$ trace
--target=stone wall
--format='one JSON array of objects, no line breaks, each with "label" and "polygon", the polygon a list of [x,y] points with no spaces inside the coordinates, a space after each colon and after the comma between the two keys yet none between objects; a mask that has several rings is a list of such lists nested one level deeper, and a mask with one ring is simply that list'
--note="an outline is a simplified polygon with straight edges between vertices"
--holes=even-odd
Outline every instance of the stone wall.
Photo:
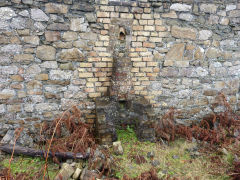
[{"label": "stone wall", "polygon": [[114,40],[113,36],[116,23],[120,28],[121,24],[117,21],[123,21],[127,23],[129,28],[129,51],[128,55],[132,63],[131,73],[132,81],[131,94],[144,96],[152,105],[156,115],[161,115],[172,106],[182,111],[178,118],[179,121],[187,123],[196,120],[211,112],[210,108],[213,103],[218,92],[223,92],[227,95],[228,99],[234,110],[239,111],[240,47],[240,2],[236,0],[140,0],[136,1],[94,0],[0,0],[0,7],[0,91],[0,137],[8,130],[22,125],[28,128],[33,133],[39,130],[40,123],[45,120],[50,121],[60,113],[76,103],[82,111],[84,120],[89,123],[93,123],[95,118],[95,106],[94,99],[98,97],[107,96],[111,82],[114,49],[112,45]]}]

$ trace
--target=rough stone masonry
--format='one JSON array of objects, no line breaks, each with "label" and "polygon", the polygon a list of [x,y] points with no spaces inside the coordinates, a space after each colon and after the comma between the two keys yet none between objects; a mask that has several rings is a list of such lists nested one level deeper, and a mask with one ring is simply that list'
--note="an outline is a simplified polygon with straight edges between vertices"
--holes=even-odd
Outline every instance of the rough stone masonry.
[{"label": "rough stone masonry", "polygon": [[110,0],[0,0],[0,122],[0,136],[4,135],[9,129],[14,129],[19,126],[24,126],[31,133],[39,132],[41,122],[51,120],[69,107],[76,104],[82,111],[84,120],[88,123],[93,123],[95,118],[95,98],[106,96],[110,86],[113,66],[113,49],[111,45],[111,28],[119,20],[131,20],[131,37],[128,56],[131,61],[131,80],[133,84],[130,92],[134,95],[142,95],[152,106],[155,114],[161,116],[172,106],[183,113],[177,117],[178,122],[187,124],[193,121],[199,121],[205,115],[211,112],[210,106],[214,103],[218,92],[225,93],[233,109],[239,113],[240,98],[239,93],[240,65],[240,1],[236,0],[139,0],[132,1]]}]

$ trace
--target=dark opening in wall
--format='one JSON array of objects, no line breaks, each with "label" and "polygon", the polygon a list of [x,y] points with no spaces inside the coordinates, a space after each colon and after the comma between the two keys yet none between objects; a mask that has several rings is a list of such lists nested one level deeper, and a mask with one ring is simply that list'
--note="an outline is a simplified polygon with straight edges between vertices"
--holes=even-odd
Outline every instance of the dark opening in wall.
[{"label": "dark opening in wall", "polygon": [[119,31],[119,38],[122,42],[123,41],[126,39],[126,32],[124,28],[122,26]]}]

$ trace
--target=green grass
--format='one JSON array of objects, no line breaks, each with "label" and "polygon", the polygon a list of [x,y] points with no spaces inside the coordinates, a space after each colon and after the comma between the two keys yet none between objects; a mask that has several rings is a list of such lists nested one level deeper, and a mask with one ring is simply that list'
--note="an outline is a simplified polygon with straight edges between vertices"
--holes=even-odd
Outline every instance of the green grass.
[{"label": "green grass", "polygon": [[[37,157],[33,158],[29,157],[20,156],[18,157],[14,157],[13,161],[11,163],[11,174],[14,175],[18,174],[19,173],[26,173],[31,177],[33,177],[35,173],[40,172],[40,171],[44,166],[45,162],[43,158]],[[55,176],[58,171],[58,166],[51,162],[49,162],[48,167],[48,174],[50,178],[50,179],[54,179]],[[0,165],[6,168],[10,167],[9,166],[9,158],[7,158],[0,162]]]},{"label": "green grass", "polygon": [[[181,139],[177,140],[173,142],[168,145],[163,145],[156,143],[146,142],[142,142],[138,141],[135,132],[129,127],[125,130],[118,130],[118,140],[122,142],[122,144],[124,151],[123,155],[113,155],[116,163],[115,173],[116,171],[116,178],[117,176],[120,180],[125,174],[132,178],[137,177],[143,172],[149,171],[152,167],[151,160],[147,158],[147,153],[151,151],[155,152],[154,160],[158,160],[160,163],[160,165],[156,167],[157,172],[160,178],[164,178],[169,175],[183,179],[192,179],[197,178],[201,180],[215,179],[216,180],[225,180],[229,178],[225,173],[230,166],[232,160],[232,156],[230,155],[226,157],[222,156],[221,157],[226,166],[220,167],[219,168],[219,164],[213,164],[210,160],[210,156],[214,156],[214,154],[203,154],[196,158],[192,159],[190,153],[185,149],[191,148],[196,146],[198,144]],[[132,157],[135,155],[140,155],[144,156],[147,162],[139,165],[135,163],[134,159]],[[178,156],[178,158],[174,159],[173,156]],[[217,172],[213,176],[212,172]]]}]

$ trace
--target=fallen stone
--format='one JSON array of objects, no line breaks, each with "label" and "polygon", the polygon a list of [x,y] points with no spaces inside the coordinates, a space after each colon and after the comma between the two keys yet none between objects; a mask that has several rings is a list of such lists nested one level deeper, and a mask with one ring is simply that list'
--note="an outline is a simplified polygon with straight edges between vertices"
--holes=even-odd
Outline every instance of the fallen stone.
[{"label": "fallen stone", "polygon": [[98,173],[93,170],[91,171],[86,168],[84,168],[81,174],[80,179],[81,180],[89,180],[99,178],[99,175],[97,174]]},{"label": "fallen stone", "polygon": [[[33,139],[23,130],[20,135],[16,142],[16,145],[27,147],[33,147]],[[6,134],[1,141],[2,144],[8,144],[13,145],[15,141],[15,130],[8,130]]]},{"label": "fallen stone", "polygon": [[76,180],[78,179],[80,175],[82,170],[78,168],[77,167],[73,175],[73,179]]},{"label": "fallen stone", "polygon": [[35,9],[31,9],[31,18],[36,21],[48,21],[49,19],[49,18],[41,9],[33,8]]},{"label": "fallen stone", "polygon": [[156,167],[160,165],[160,161],[156,160],[153,160],[151,163],[152,166]]},{"label": "fallen stone", "polygon": [[179,159],[179,156],[177,155],[173,155],[172,158],[175,159]]},{"label": "fallen stone", "polygon": [[55,180],[67,180],[72,176],[74,172],[74,168],[72,167],[67,163],[63,163],[61,169],[57,175],[54,179]]},{"label": "fallen stone", "polygon": [[118,155],[122,155],[123,153],[123,148],[121,144],[121,141],[115,141],[117,142],[113,142],[113,149],[115,154]]},{"label": "fallen stone", "polygon": [[151,159],[154,158],[155,154],[155,153],[156,152],[152,151],[147,153],[147,157]]}]

